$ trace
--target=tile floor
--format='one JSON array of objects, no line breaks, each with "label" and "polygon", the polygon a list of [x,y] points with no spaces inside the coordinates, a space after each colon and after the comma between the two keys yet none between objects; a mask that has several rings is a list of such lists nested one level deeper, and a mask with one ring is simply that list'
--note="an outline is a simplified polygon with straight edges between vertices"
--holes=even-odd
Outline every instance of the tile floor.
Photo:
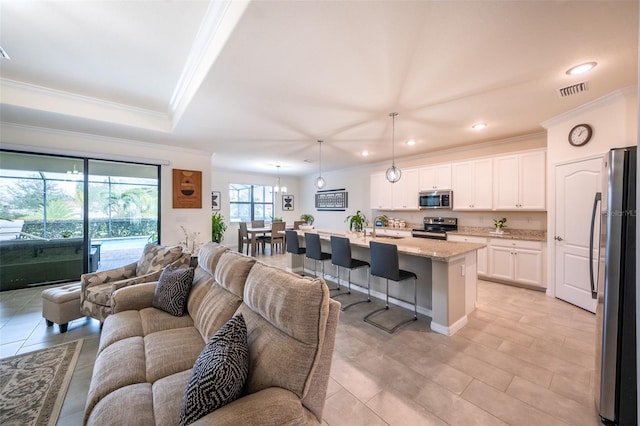
[{"label": "tile floor", "polygon": [[[595,316],[567,303],[547,297],[545,293],[483,281],[479,281],[477,309],[471,314],[468,324],[454,336],[448,337],[431,332],[428,317],[422,317],[391,335],[364,323],[361,318],[378,304],[356,304],[341,315],[323,422],[331,426],[346,425],[571,425],[582,426],[599,424],[592,400]],[[84,337],[84,345],[59,420],[59,425],[80,425],[99,337],[99,322],[83,318],[72,322],[67,333],[60,335],[57,326],[47,328],[41,316],[41,288],[0,293],[0,356],[4,357]],[[260,260],[280,267],[285,263],[285,255],[258,255]],[[359,295],[341,296],[344,302]]]}]

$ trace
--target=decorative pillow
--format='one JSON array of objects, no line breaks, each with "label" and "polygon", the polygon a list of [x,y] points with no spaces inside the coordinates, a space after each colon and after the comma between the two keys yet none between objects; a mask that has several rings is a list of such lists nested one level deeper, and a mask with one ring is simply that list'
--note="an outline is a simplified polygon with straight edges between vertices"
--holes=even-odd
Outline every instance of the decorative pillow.
[{"label": "decorative pillow", "polygon": [[198,357],[195,363],[183,397],[182,406],[179,422],[180,426],[188,425],[203,417],[213,411],[235,400],[240,396],[248,374],[248,349],[246,325],[242,314],[238,314],[225,323],[211,338]]},{"label": "decorative pillow", "polygon": [[181,316],[185,314],[187,303],[187,299],[191,289],[194,277],[194,268],[184,268],[180,269],[172,265],[168,265],[163,270],[160,276],[155,291],[152,306],[167,312],[174,316]]}]

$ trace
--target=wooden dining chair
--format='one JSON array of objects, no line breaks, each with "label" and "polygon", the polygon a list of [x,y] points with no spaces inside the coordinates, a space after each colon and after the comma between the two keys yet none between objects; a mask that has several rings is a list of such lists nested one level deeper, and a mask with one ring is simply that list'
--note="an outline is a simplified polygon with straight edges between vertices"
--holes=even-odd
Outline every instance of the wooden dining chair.
[{"label": "wooden dining chair", "polygon": [[263,220],[253,220],[251,223],[251,227],[254,228],[260,228],[265,227],[265,221]]},{"label": "wooden dining chair", "polygon": [[272,255],[279,245],[280,248],[280,252],[284,254],[284,248],[285,236],[284,232],[286,227],[286,222],[273,222],[272,225],[271,234],[265,237],[263,241],[270,245],[271,255]]},{"label": "wooden dining chair", "polygon": [[298,230],[300,226],[300,225],[304,225],[308,222],[302,221],[294,221],[293,228],[293,230]]},{"label": "wooden dining chair", "polygon": [[245,243],[247,246],[247,255],[249,255],[249,249],[251,244],[251,240],[248,235],[247,226],[247,222],[239,222],[239,231],[238,250],[240,253],[244,253],[244,249]]}]

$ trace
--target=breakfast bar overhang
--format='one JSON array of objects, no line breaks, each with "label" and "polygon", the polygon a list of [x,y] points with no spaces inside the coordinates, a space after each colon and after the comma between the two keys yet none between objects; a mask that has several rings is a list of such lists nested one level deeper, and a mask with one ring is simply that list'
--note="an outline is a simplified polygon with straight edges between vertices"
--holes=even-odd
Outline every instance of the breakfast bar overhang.
[{"label": "breakfast bar overhang", "polygon": [[[323,251],[330,252],[330,236],[335,235],[350,238],[353,258],[370,261],[369,242],[374,241],[395,244],[398,248],[400,267],[417,274],[417,290],[418,312],[432,318],[430,326],[433,331],[446,335],[453,335],[467,323],[467,315],[475,309],[477,278],[476,262],[477,250],[483,248],[483,244],[455,242],[417,238],[401,238],[373,237],[366,235],[327,230],[308,231],[320,234]],[[391,299],[395,304],[405,307],[410,305],[400,301],[412,299],[410,286],[393,285],[390,289]],[[288,254],[288,267],[295,272],[301,272],[305,268],[304,257]],[[384,299],[384,281],[375,277],[371,277],[371,294],[375,297]],[[356,270],[351,274],[352,282],[366,286],[367,272]],[[298,231],[299,244],[304,245],[304,231]],[[326,274],[332,269],[325,267]]]}]

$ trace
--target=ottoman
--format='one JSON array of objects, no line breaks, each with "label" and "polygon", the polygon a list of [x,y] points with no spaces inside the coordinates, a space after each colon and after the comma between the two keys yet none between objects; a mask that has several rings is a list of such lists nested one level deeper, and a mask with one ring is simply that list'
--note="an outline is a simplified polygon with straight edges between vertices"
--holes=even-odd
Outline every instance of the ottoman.
[{"label": "ottoman", "polygon": [[80,310],[80,303],[81,283],[73,283],[64,286],[48,289],[42,291],[42,314],[46,321],[47,326],[51,326],[55,323],[59,324],[59,329],[61,333],[67,332],[68,323],[83,316]]}]

